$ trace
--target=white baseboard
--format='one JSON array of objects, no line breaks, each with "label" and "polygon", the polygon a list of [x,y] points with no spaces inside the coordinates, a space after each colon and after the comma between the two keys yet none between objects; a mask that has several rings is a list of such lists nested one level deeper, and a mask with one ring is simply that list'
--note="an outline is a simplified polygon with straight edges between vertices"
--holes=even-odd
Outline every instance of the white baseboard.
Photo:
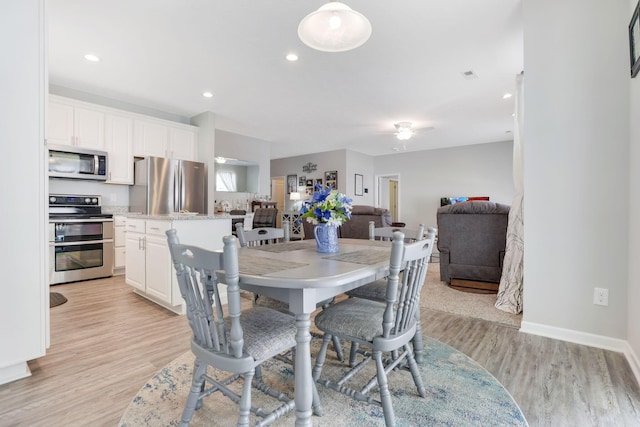
[{"label": "white baseboard", "polygon": [[626,340],[619,339],[551,326],[535,323],[522,321],[520,332],[532,334],[565,341],[623,353],[629,363],[638,383],[640,384],[640,360]]},{"label": "white baseboard", "polygon": [[0,385],[8,383],[26,377],[31,376],[31,372],[26,362],[20,362],[20,363],[6,367],[0,368]]},{"label": "white baseboard", "polygon": [[567,329],[529,322],[522,321],[520,331],[522,332],[561,340],[589,346],[620,352],[624,353],[628,343],[624,340]]}]

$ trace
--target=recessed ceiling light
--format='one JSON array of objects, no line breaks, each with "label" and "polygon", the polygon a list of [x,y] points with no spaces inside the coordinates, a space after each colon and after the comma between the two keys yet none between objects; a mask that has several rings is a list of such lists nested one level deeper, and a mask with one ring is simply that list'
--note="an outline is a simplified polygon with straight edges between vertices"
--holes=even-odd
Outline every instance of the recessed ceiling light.
[{"label": "recessed ceiling light", "polygon": [[93,54],[86,54],[84,57],[85,59],[89,61],[96,62],[100,61],[100,58],[97,56]]},{"label": "recessed ceiling light", "polygon": [[203,92],[202,96],[206,98],[210,98],[213,97],[213,93],[212,93],[208,91],[204,92]]},{"label": "recessed ceiling light", "polygon": [[503,95],[503,99],[507,99],[512,97],[512,94],[510,93],[506,93]]},{"label": "recessed ceiling light", "polygon": [[290,53],[286,55],[286,59],[291,62],[294,62],[298,60],[298,56],[297,55],[293,53]]}]

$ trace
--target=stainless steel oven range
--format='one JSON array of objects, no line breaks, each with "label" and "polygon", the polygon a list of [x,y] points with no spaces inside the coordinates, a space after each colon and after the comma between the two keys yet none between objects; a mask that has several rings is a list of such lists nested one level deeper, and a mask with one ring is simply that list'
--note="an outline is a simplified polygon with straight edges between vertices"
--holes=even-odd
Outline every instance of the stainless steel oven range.
[{"label": "stainless steel oven range", "polygon": [[112,214],[102,214],[101,196],[66,195],[50,194],[49,199],[49,233],[50,285],[112,276],[114,260],[113,237],[114,237],[113,218]]}]

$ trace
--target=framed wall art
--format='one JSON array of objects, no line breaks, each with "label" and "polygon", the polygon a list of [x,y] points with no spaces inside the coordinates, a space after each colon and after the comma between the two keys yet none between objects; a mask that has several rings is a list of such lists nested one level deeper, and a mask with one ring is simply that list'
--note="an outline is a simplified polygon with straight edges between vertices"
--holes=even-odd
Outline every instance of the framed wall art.
[{"label": "framed wall art", "polygon": [[355,181],[354,194],[357,196],[363,196],[363,175],[359,174],[355,174]]},{"label": "framed wall art", "polygon": [[299,180],[298,185],[300,187],[305,187],[306,185],[306,176],[301,176],[297,179]]},{"label": "framed wall art", "polygon": [[287,194],[291,194],[293,192],[297,192],[298,181],[297,176],[298,175],[287,175]]},{"label": "framed wall art", "polygon": [[337,171],[325,171],[324,175],[325,185],[326,187],[330,187],[333,189],[337,190]]},{"label": "framed wall art", "polygon": [[640,70],[640,0],[636,6],[629,25],[629,40],[631,73],[631,77],[635,78]]}]

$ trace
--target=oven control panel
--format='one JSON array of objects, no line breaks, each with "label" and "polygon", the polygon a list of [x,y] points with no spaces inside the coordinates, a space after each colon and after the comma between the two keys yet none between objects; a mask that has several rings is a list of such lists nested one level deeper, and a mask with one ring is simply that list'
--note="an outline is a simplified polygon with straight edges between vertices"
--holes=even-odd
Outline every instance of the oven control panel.
[{"label": "oven control panel", "polygon": [[49,206],[101,206],[101,196],[62,195],[57,195],[51,194],[49,197]]}]

